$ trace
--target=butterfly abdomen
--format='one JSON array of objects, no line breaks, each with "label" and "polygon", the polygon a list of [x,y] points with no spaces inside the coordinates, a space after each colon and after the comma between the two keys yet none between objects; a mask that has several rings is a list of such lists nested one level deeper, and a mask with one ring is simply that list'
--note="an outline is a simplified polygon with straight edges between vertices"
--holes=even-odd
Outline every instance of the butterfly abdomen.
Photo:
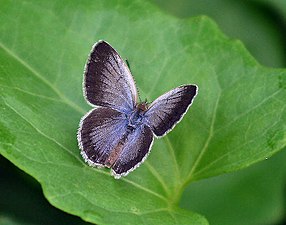
[{"label": "butterfly abdomen", "polygon": [[123,149],[125,140],[120,140],[116,147],[113,149],[108,157],[105,161],[105,166],[109,168],[112,167],[112,166],[116,161],[120,155]]},{"label": "butterfly abdomen", "polygon": [[[108,157],[105,161],[105,166],[109,167],[108,168],[112,167],[117,160],[120,156],[123,150],[125,145],[128,140],[128,137],[138,128],[143,125],[142,121],[144,116],[144,110],[143,112],[140,108],[136,108],[130,115],[127,119],[128,120],[126,132],[125,132],[120,140],[116,146],[110,153]],[[144,107],[146,106],[141,106]]]},{"label": "butterfly abdomen", "polygon": [[128,140],[128,136],[135,130],[135,128],[131,126],[127,126],[127,130],[126,131],[122,137],[119,141],[117,145],[112,149],[109,155],[106,159],[104,163],[106,167],[110,168],[111,167],[112,167],[120,156],[123,150],[127,140]]}]

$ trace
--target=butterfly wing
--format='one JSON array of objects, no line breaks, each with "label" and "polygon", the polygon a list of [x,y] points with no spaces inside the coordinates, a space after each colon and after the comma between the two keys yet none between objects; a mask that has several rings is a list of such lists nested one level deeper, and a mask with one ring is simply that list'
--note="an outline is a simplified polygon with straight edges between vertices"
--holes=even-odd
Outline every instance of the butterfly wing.
[{"label": "butterfly wing", "polygon": [[105,166],[106,159],[108,158],[111,152],[116,146],[124,133],[126,132],[127,128],[127,121],[125,115],[115,110],[108,108],[98,108],[94,109],[88,113],[82,118],[78,132],[78,141],[82,156],[89,165],[94,166]]},{"label": "butterfly wing", "polygon": [[198,87],[195,85],[185,85],[176,88],[164,94],[158,98],[151,104],[149,108],[145,114],[145,122],[151,129],[156,136],[159,137],[163,136],[175,126],[182,118],[191,104],[198,91]]},{"label": "butterfly wing", "polygon": [[124,146],[120,155],[115,163],[112,167],[112,171],[113,175],[115,178],[119,178],[126,175],[130,172],[137,168],[147,157],[150,151],[154,137],[153,133],[149,127],[145,125],[140,125],[142,126],[137,127],[133,132],[128,135],[127,139],[124,144]]},{"label": "butterfly wing", "polygon": [[94,45],[91,52],[85,68],[84,77],[84,84],[85,96],[88,102],[94,105],[109,107],[116,110],[120,112],[126,113],[132,111],[137,101],[137,92],[136,88],[135,83],[129,69],[118,53],[107,42],[101,41]]}]

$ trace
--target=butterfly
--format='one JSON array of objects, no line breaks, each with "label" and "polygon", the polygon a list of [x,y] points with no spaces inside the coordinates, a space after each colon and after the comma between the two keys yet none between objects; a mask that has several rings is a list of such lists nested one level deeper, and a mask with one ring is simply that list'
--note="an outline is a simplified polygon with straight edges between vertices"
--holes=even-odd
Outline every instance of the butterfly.
[{"label": "butterfly", "polygon": [[95,108],[82,117],[77,136],[81,154],[84,159],[90,166],[111,168],[111,174],[117,179],[128,174],[139,166],[147,157],[150,152],[155,137],[162,137],[174,128],[174,127],[183,117],[192,103],[198,91],[197,85],[182,85],[162,95],[150,104],[146,102],[138,102],[138,94],[135,83],[128,66],[113,47],[105,41],[99,41],[93,46],[85,67],[83,84],[84,96],[87,102]]}]

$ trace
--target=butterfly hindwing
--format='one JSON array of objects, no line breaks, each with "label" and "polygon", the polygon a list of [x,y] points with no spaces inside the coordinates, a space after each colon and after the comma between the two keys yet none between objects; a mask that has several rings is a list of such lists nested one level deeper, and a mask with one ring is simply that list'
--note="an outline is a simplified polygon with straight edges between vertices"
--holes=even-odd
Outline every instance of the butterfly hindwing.
[{"label": "butterfly hindwing", "polygon": [[159,97],[153,102],[150,104],[149,108],[145,114],[145,122],[151,129],[157,137],[163,136],[169,131],[178,123],[185,113],[190,105],[191,105],[193,100],[197,93],[197,89],[198,89],[196,85],[185,85],[176,88],[166,93]]},{"label": "butterfly hindwing", "polygon": [[97,108],[88,113],[81,121],[80,126],[78,133],[78,141],[81,149],[81,153],[84,158],[90,165],[95,166],[105,166],[106,159],[108,158],[111,152],[116,146],[126,131],[126,120],[125,116],[121,113],[115,110],[108,108]]},{"label": "butterfly hindwing", "polygon": [[129,69],[125,62],[124,62],[120,56],[108,43],[103,41],[98,41],[93,47],[86,65],[84,75],[84,84],[85,96],[88,102],[94,105],[108,107],[112,108],[120,112],[127,113],[134,109],[137,99],[137,92],[135,84]]},{"label": "butterfly hindwing", "polygon": [[149,127],[145,125],[141,125],[141,126],[136,127],[128,136],[125,143],[121,153],[120,156],[112,167],[113,175],[117,178],[119,178],[126,175],[131,171],[138,167],[146,158],[149,154],[154,137],[152,132]]}]

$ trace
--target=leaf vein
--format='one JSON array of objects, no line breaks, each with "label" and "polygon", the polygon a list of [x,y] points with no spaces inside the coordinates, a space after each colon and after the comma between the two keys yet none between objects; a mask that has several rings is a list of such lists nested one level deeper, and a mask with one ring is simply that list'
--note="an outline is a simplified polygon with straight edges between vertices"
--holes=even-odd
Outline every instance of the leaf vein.
[{"label": "leaf vein", "polygon": [[155,169],[147,160],[145,163],[145,164],[149,170],[153,175],[159,182],[163,188],[167,195],[171,194],[169,192],[169,190],[165,182],[162,178],[161,176]]},{"label": "leaf vein", "polygon": [[23,66],[30,71],[32,75],[33,75],[39,79],[53,90],[63,101],[64,102],[78,112],[83,113],[84,113],[84,110],[76,104],[69,99],[63,94],[49,81],[42,75],[31,66],[12,51],[0,42],[0,47],[8,54],[17,61]]},{"label": "leaf vein", "polygon": [[84,164],[81,159],[72,152],[66,147],[53,138],[49,136],[43,132],[38,128],[31,122],[26,118],[12,106],[9,104],[2,98],[5,104],[6,105],[16,114],[25,121],[41,135],[49,140],[53,142],[63,149],[69,154],[76,158],[83,166]]},{"label": "leaf vein", "polygon": [[212,118],[210,127],[209,132],[208,138],[207,138],[205,143],[202,149],[202,150],[199,155],[196,159],[190,172],[187,177],[185,184],[189,183],[191,181],[193,174],[200,162],[203,156],[207,150],[210,142],[214,134],[214,128],[217,112],[220,99],[221,95],[221,91],[220,91],[215,104],[214,109],[213,116]]},{"label": "leaf vein", "polygon": [[242,113],[237,116],[231,121],[223,126],[215,130],[214,129],[214,134],[223,129],[229,126],[242,117],[250,113],[265,103],[276,95],[280,92],[282,91],[280,90],[278,90],[272,94],[256,105],[250,109]]}]

